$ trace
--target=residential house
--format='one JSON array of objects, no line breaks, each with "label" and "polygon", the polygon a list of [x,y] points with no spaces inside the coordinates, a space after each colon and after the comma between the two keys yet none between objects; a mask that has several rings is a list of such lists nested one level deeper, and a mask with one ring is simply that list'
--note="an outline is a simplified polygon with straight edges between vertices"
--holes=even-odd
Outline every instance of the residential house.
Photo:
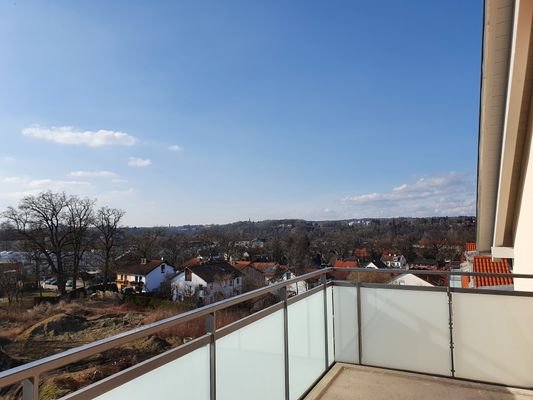
[{"label": "residential house", "polygon": [[170,276],[175,275],[175,267],[163,260],[151,260],[149,261],[143,258],[138,264],[123,266],[118,268],[116,274],[116,283],[119,290],[121,290],[126,287],[131,287],[136,291],[146,291],[150,292],[159,290],[162,283]]},{"label": "residential house", "polygon": [[[330,262],[330,266],[341,269],[356,268],[359,266],[357,262],[354,258],[341,259],[333,258]],[[346,280],[351,273],[351,271],[336,270],[327,275],[333,279],[340,280]]]},{"label": "residential house", "polygon": [[[286,265],[280,265],[279,263],[267,261],[257,261],[253,262],[247,261],[238,261],[233,265],[244,274],[244,285],[248,284],[253,287],[260,287],[297,277]],[[288,293],[301,293],[307,290],[307,283],[304,281],[287,286]]]},{"label": "residential house", "polygon": [[25,264],[29,264],[31,261],[31,253],[29,252],[10,251],[4,250],[6,251],[0,251],[0,263],[8,263],[19,262]]},{"label": "residential house", "polygon": [[208,304],[242,293],[243,275],[239,270],[228,263],[224,261],[208,261],[196,265],[179,271],[171,280],[172,293],[174,301],[181,301],[187,298],[193,297],[197,298],[200,304]]},{"label": "residential house", "polygon": [[261,249],[265,247],[266,241],[265,239],[260,239],[256,238],[250,241],[250,246],[253,248],[261,248]]},{"label": "residential house", "polygon": [[269,284],[284,278],[283,275],[288,272],[288,267],[281,266],[278,262],[271,262],[257,261],[251,263],[250,267],[261,273],[264,279],[265,284]]},{"label": "residential house", "polygon": [[373,259],[372,261],[365,266],[365,268],[378,269],[385,269],[389,267],[379,259]]},{"label": "residential house", "polygon": [[237,261],[231,264],[243,274],[243,286],[248,288],[261,287],[266,284],[265,279],[263,273],[253,267],[251,261]]},{"label": "residential house", "polygon": [[421,286],[433,287],[433,285],[420,277],[416,275],[411,273],[402,274],[392,279],[388,284],[395,285]]},{"label": "residential house", "polygon": [[255,238],[254,239],[248,240],[243,240],[235,241],[234,243],[234,247],[251,248],[257,249],[264,248],[267,239],[263,239]]},{"label": "residential house", "polygon": [[408,268],[407,263],[407,261],[403,255],[390,252],[383,254],[382,258],[381,256],[381,261],[386,264],[388,268],[402,269],[406,269]]},{"label": "residential house", "polygon": [[[425,275],[416,275],[421,279],[426,281],[434,286],[449,286],[449,278],[446,274],[441,275],[435,274],[428,275],[424,274]],[[434,266],[424,266],[414,266],[408,269],[411,271],[439,271],[436,265]],[[439,270],[445,270],[444,268]]]}]

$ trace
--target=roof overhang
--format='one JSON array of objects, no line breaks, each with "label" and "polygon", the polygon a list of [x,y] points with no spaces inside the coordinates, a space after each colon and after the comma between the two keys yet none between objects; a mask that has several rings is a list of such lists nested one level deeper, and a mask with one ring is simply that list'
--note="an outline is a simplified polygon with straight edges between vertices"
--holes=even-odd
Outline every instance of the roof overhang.
[{"label": "roof overhang", "polygon": [[481,85],[478,158],[477,219],[477,248],[479,252],[489,252],[493,243],[499,179],[502,143],[506,110],[512,42],[515,0],[486,0],[484,8]]},{"label": "roof overhang", "polygon": [[531,125],[529,116],[532,108],[531,91],[533,76],[533,63],[530,58],[533,53],[533,45],[531,40],[533,15],[533,0],[487,0],[485,6],[480,117],[478,176],[478,204],[477,247],[480,252],[488,252],[492,249],[513,248],[517,217],[521,199],[521,181],[523,177],[523,151]]}]

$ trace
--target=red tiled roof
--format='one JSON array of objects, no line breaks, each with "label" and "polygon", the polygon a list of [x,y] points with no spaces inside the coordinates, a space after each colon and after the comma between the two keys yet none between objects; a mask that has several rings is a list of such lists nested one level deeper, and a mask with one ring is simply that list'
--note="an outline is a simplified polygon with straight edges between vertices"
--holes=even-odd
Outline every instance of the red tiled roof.
[{"label": "red tiled roof", "polygon": [[462,289],[463,288],[469,288],[470,277],[468,276],[461,276]]},{"label": "red tiled roof", "polygon": [[241,271],[245,268],[249,266],[253,263],[249,261],[236,261],[234,265],[235,268]]},{"label": "red tiled roof", "polygon": [[466,242],[465,246],[465,250],[468,252],[472,251],[476,251],[476,243],[474,242]]},{"label": "red tiled roof", "polygon": [[190,268],[202,264],[202,260],[196,257],[193,258],[185,262],[181,267],[184,268]]},{"label": "red tiled roof", "polygon": [[[511,273],[506,259],[501,259],[500,261],[494,262],[490,256],[474,256],[474,272],[495,273],[502,273],[509,274]],[[513,285],[513,278],[477,276],[475,278],[476,287],[489,286],[494,286]]]},{"label": "red tiled roof", "polygon": [[261,272],[264,272],[270,269],[272,269],[279,265],[275,262],[254,262],[250,264],[253,268]]},{"label": "red tiled roof", "polygon": [[350,261],[336,260],[333,266],[337,268],[354,268],[358,267],[358,264],[356,260]]}]

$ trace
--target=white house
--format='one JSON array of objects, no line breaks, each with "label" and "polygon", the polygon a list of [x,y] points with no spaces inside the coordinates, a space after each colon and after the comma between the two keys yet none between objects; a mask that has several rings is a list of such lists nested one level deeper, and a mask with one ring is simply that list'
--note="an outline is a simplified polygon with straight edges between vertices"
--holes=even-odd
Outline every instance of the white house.
[{"label": "white house", "polygon": [[365,266],[364,267],[364,268],[375,269],[383,269],[388,268],[386,264],[385,264],[380,260],[373,260]]},{"label": "white house", "polygon": [[399,285],[420,286],[426,286],[430,287],[435,286],[417,276],[413,274],[407,273],[409,274],[403,274],[398,276],[391,280],[388,284],[395,285]]},{"label": "white house", "polygon": [[126,287],[131,287],[138,291],[158,291],[161,285],[167,278],[167,277],[175,274],[175,268],[163,260],[154,260],[148,261],[145,259],[141,259],[139,263],[118,268],[117,271],[116,283],[119,290],[120,290]]},{"label": "white house", "polygon": [[208,304],[242,293],[242,284],[243,277],[241,272],[227,262],[215,262],[209,261],[183,270],[175,274],[171,281],[173,297],[174,301],[181,301],[186,298],[196,297],[202,304]]},{"label": "white house", "polygon": [[384,254],[381,259],[382,262],[388,266],[386,267],[392,268],[407,269],[407,262],[406,258],[402,255],[401,255],[390,253],[386,254]]}]

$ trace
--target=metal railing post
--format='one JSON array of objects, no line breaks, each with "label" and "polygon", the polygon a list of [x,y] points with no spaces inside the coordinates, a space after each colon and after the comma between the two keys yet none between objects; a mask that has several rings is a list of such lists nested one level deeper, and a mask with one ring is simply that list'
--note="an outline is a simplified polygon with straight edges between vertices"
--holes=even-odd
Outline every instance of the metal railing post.
[{"label": "metal railing post", "polygon": [[283,325],[284,347],[284,361],[285,383],[285,400],[290,400],[290,390],[289,360],[289,354],[288,331],[288,314],[287,291],[287,287],[282,287],[279,292],[281,300],[283,301],[283,316],[284,320]]},{"label": "metal railing post", "polygon": [[356,286],[357,308],[357,318],[358,340],[358,356],[359,364],[362,365],[362,333],[361,329],[362,325],[361,312],[362,309],[361,304],[361,294],[360,281],[358,276]]},{"label": "metal railing post", "polygon": [[36,376],[30,379],[24,379],[22,382],[22,399],[25,400],[38,400],[39,398],[39,378],[40,377]]},{"label": "metal railing post", "polygon": [[327,303],[327,283],[326,274],[320,276],[320,282],[323,286],[323,291],[324,319],[324,323],[325,345],[325,370],[329,369],[329,354],[328,331],[328,326]]},{"label": "metal railing post", "polygon": [[455,369],[454,352],[453,329],[453,305],[452,294],[449,285],[447,289],[448,303],[449,328],[449,344],[450,350],[451,372],[451,376],[455,378]]},{"label": "metal railing post", "polygon": [[206,315],[206,331],[211,334],[210,341],[210,400],[216,400],[216,334],[216,312]]}]

